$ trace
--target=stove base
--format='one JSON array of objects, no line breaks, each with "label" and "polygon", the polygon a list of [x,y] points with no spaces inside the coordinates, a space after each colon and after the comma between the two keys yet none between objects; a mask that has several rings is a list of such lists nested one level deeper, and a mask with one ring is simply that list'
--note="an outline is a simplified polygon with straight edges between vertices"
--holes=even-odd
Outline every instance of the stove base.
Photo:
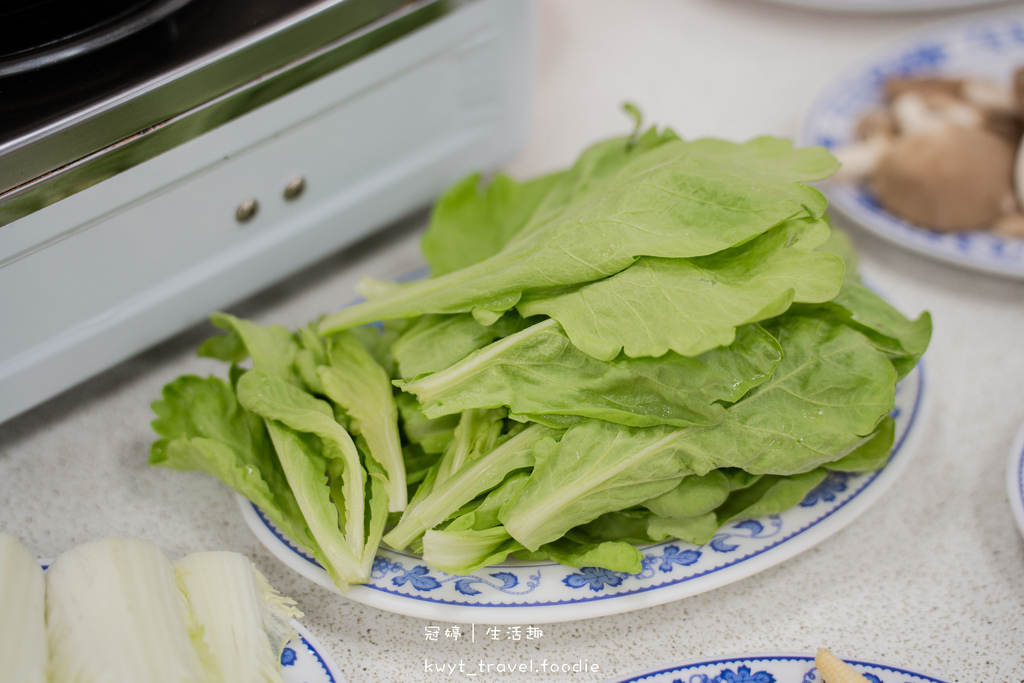
[{"label": "stove base", "polygon": [[[469,171],[493,168],[517,150],[525,138],[532,82],[534,29],[531,3],[518,0],[481,0],[468,4],[356,62],[97,185],[0,228],[0,422],[184,328],[432,201],[446,186]],[[244,203],[255,199],[255,212],[247,218]]]}]

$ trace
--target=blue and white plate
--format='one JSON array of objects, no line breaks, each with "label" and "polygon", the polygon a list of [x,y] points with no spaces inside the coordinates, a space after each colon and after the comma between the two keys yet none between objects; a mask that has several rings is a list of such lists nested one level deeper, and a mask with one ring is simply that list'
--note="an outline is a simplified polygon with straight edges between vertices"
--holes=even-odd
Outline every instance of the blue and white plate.
[{"label": "blue and white plate", "polygon": [[[806,113],[801,135],[802,144],[836,148],[854,141],[857,122],[864,112],[883,103],[883,83],[892,76],[933,74],[955,76],[981,76],[1009,85],[1013,71],[1024,64],[1024,10],[1018,9],[961,17],[912,34],[878,50],[865,59],[834,77],[818,95]],[[1024,279],[1024,240],[1003,237],[985,232],[957,233],[939,233],[910,224],[886,212],[863,187],[850,183],[824,182],[822,188],[834,209],[871,232],[906,248],[946,262],[985,272]]]},{"label": "blue and white plate", "polygon": [[[283,683],[345,683],[345,680],[338,671],[335,663],[322,645],[296,620],[292,619],[290,623],[298,636],[285,645],[281,657],[281,670]],[[51,564],[52,560],[39,561],[44,570]]]},{"label": "blue and white plate", "polygon": [[1018,528],[1024,536],[1024,426],[1022,426],[1016,435],[1007,466],[1006,477],[1008,499]]},{"label": "blue and white plate", "polygon": [[[535,624],[582,619],[624,612],[669,602],[729,584],[775,565],[817,544],[852,521],[883,493],[907,463],[921,432],[926,400],[924,371],[921,364],[898,385],[895,406],[896,438],[892,456],[885,469],[869,474],[833,473],[798,506],[781,514],[727,525],[706,545],[700,547],[678,540],[643,547],[642,572],[635,574],[592,568],[578,569],[550,562],[508,562],[464,575],[444,573],[424,563],[420,556],[381,547],[374,561],[369,584],[351,588],[346,597],[387,611],[432,620],[458,623]],[[245,519],[260,541],[289,567],[323,587],[337,591],[326,572],[276,528],[256,506],[239,496],[238,500]]]},{"label": "blue and white plate", "polygon": [[[813,654],[753,654],[713,658],[656,668],[621,678],[610,679],[605,683],[822,683],[822,679],[815,666]],[[946,683],[940,679],[889,665],[845,659],[848,663],[871,683]]]},{"label": "blue and white plate", "polygon": [[286,645],[281,655],[282,677],[284,683],[345,683],[345,680],[338,671],[337,666],[323,647],[299,622],[292,620],[292,625],[298,636]]}]

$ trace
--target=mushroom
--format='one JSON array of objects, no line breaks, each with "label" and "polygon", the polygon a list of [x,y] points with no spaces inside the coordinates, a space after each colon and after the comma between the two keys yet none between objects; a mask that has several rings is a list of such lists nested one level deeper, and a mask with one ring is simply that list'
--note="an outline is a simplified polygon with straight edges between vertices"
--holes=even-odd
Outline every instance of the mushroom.
[{"label": "mushroom", "polygon": [[945,95],[953,97],[959,97],[962,89],[963,79],[934,76],[923,76],[919,77],[892,77],[886,80],[884,87],[885,98],[890,101],[906,93],[913,92],[925,97],[936,95]]},{"label": "mushroom", "polygon": [[1017,68],[1012,77],[1012,100],[1018,115],[1024,117],[1024,67]]},{"label": "mushroom", "polygon": [[905,135],[941,130],[949,126],[955,126],[967,128],[981,128],[984,123],[984,115],[979,109],[962,100],[944,93],[926,94],[910,91],[893,98],[891,109],[900,134]]},{"label": "mushroom", "polygon": [[1024,215],[1018,212],[1014,212],[1003,215],[993,224],[992,229],[994,233],[1008,237],[1017,238],[1024,238]]},{"label": "mushroom", "polygon": [[1014,90],[984,78],[976,77],[960,79],[931,77],[892,79],[886,83],[885,90],[902,133],[914,132],[920,124],[936,123],[939,119],[958,125],[973,127],[980,125],[995,133],[1013,140],[1018,140],[1022,132],[1020,112]]},{"label": "mushroom", "polygon": [[896,122],[890,111],[884,107],[875,107],[864,113],[859,120],[856,130],[856,139],[865,141],[879,136],[889,138],[895,136],[897,132]]},{"label": "mushroom", "polygon": [[1024,138],[1022,138],[1017,149],[1013,170],[1013,188],[1015,197],[1019,207],[1024,207]]},{"label": "mushroom", "polygon": [[881,205],[888,211],[912,223],[939,230],[961,231],[991,228],[1003,234],[1024,236],[1024,141],[1024,67],[1015,74],[1013,89],[979,78],[910,77],[889,79],[884,86],[888,108],[868,110],[858,123],[855,142],[834,151],[842,165],[835,177],[847,180],[866,180]]},{"label": "mushroom", "polygon": [[840,162],[840,167],[832,176],[834,180],[843,181],[859,181],[865,179],[875,172],[884,156],[888,153],[893,139],[885,135],[874,135],[866,139],[846,145],[833,150],[834,157]]},{"label": "mushroom", "polygon": [[910,222],[943,231],[961,231],[981,229],[992,225],[1006,210],[1008,196],[1012,202],[1015,147],[1004,139],[984,129],[948,124],[897,138],[882,158],[870,181],[873,190],[880,203],[889,211]]}]

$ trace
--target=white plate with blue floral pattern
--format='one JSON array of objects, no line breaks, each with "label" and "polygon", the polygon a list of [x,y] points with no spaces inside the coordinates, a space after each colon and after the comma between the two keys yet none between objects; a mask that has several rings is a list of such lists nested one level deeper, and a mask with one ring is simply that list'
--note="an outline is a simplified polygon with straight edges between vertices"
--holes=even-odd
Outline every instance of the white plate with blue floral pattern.
[{"label": "white plate with blue floral pattern", "polygon": [[[921,433],[927,399],[923,365],[919,366],[898,385],[895,404],[896,438],[891,459],[881,471],[867,474],[832,473],[798,506],[779,515],[728,524],[704,547],[676,540],[643,547],[642,572],[632,574],[596,568],[578,569],[551,562],[509,562],[462,575],[445,573],[427,565],[419,556],[382,547],[374,560],[369,584],[352,587],[346,597],[384,610],[425,619],[458,623],[535,624],[583,619],[624,612],[673,601],[729,584],[775,565],[815,545],[848,524],[876,500],[904,468]],[[238,500],[245,519],[260,541],[287,566],[325,588],[337,591],[324,569],[276,528],[257,507],[239,495]]]},{"label": "white plate with blue floral pattern", "polygon": [[[894,76],[922,75],[981,76],[1009,85],[1013,71],[1024,64],[1024,12],[1020,8],[965,16],[912,34],[874,52],[867,58],[837,75],[822,89],[806,112],[801,135],[802,144],[837,148],[854,141],[857,122],[863,113],[881,104],[884,81]],[[1024,279],[1024,240],[1004,237],[987,232],[939,233],[907,223],[882,209],[872,195],[861,185],[826,181],[821,186],[832,208],[872,233],[903,247],[942,261],[984,272]]]},{"label": "white plate with blue floral pattern", "polygon": [[1007,465],[1006,478],[1008,499],[1019,531],[1024,535],[1024,424],[1016,435]]},{"label": "white plate with blue floral pattern", "polygon": [[[821,683],[822,679],[815,666],[813,654],[753,654],[712,658],[661,667],[619,678],[611,679],[606,683]],[[896,666],[845,659],[848,663],[871,683],[945,683],[943,680]]]},{"label": "white plate with blue floral pattern", "polygon": [[[281,670],[283,683],[345,683],[345,679],[340,674],[335,663],[322,645],[295,619],[290,622],[298,637],[291,640],[283,649],[281,657]],[[44,570],[49,566],[52,560],[42,560],[41,564]]]},{"label": "white plate with blue floral pattern", "polygon": [[338,671],[336,665],[320,643],[299,623],[293,620],[292,625],[298,636],[286,645],[281,655],[282,677],[284,683],[345,683],[345,680]]}]

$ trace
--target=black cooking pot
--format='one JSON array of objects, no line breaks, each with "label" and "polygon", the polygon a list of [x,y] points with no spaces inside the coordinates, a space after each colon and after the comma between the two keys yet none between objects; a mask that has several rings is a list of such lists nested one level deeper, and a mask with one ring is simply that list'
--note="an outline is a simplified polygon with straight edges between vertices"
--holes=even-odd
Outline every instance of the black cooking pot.
[{"label": "black cooking pot", "polygon": [[96,2],[77,0],[0,0],[0,76],[22,73],[54,64],[97,50],[142,30],[159,21],[186,4],[190,0],[103,0]]}]

